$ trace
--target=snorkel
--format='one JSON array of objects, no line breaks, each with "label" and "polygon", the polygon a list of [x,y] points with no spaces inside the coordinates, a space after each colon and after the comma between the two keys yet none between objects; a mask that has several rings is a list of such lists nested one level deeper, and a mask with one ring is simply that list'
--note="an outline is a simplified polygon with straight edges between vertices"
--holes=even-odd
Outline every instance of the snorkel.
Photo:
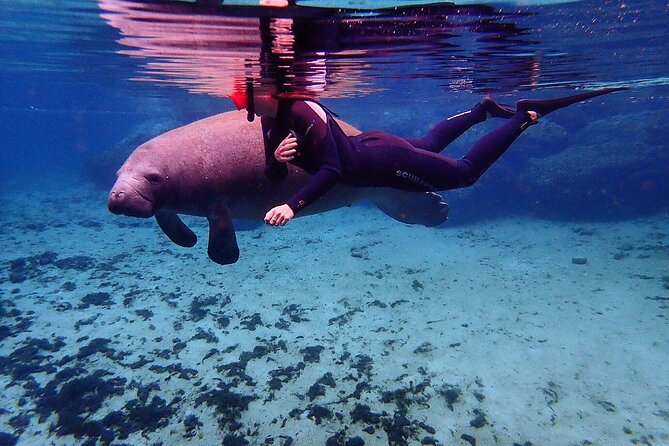
[{"label": "snorkel", "polygon": [[253,122],[255,118],[255,107],[253,85],[252,79],[247,79],[245,83],[245,90],[240,92],[240,89],[236,89],[233,93],[228,96],[233,102],[237,110],[247,109],[247,119],[249,122]]},{"label": "snorkel", "polygon": [[247,112],[247,122],[253,122],[255,118],[255,106],[253,90],[253,81],[247,78],[246,82]]}]

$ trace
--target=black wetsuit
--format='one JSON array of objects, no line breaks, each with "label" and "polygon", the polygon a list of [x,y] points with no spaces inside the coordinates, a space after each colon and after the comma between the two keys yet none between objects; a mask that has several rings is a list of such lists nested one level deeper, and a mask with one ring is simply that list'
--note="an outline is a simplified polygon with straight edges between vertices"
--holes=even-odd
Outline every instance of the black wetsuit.
[{"label": "black wetsuit", "polygon": [[440,123],[423,138],[404,139],[384,132],[368,132],[352,137],[347,136],[328,112],[326,123],[311,106],[302,100],[281,100],[276,118],[262,117],[266,162],[266,175],[275,183],[281,182],[287,174],[287,166],[275,159],[274,153],[280,142],[292,133],[298,141],[298,154],[291,162],[313,175],[310,181],[293,196],[287,203],[295,213],[321,197],[336,183],[362,187],[389,187],[420,192],[428,192],[466,187],[472,185],[496,161],[531,122],[527,113],[519,112],[501,126],[479,140],[462,159],[453,159],[439,154],[445,147],[472,126],[485,120],[486,112],[480,104],[469,111],[455,116]]}]

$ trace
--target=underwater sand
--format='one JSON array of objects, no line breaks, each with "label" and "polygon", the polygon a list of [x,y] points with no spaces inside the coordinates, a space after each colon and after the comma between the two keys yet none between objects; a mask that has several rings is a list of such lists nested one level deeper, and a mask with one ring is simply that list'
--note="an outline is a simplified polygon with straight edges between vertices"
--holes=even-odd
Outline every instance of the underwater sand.
[{"label": "underwater sand", "polygon": [[618,223],[571,223],[517,218],[487,221],[475,225],[428,228],[397,223],[376,210],[358,206],[294,220],[282,229],[261,226],[237,233],[242,257],[235,266],[218,266],[207,259],[205,219],[187,218],[201,241],[191,250],[172,245],[152,221],[111,215],[105,208],[105,192],[55,185],[47,190],[22,191],[10,184],[0,195],[2,238],[0,377],[0,431],[17,436],[19,445],[104,444],[163,445],[288,445],[423,444],[462,445],[669,445],[669,233],[666,215]]}]

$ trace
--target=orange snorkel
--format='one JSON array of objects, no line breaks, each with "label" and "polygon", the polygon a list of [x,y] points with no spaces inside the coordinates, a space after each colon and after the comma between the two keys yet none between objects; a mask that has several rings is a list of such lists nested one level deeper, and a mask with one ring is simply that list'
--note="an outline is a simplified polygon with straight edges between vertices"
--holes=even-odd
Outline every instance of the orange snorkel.
[{"label": "orange snorkel", "polygon": [[237,110],[241,111],[242,109],[246,109],[247,105],[247,97],[245,93],[241,91],[236,91],[229,95],[228,96],[233,102]]},{"label": "orange snorkel", "polygon": [[247,79],[245,85],[245,91],[236,90],[228,96],[233,102],[238,111],[239,110],[246,109],[248,113],[247,114],[247,119],[249,122],[253,122],[255,115],[255,109],[253,91],[253,82],[251,79]]}]

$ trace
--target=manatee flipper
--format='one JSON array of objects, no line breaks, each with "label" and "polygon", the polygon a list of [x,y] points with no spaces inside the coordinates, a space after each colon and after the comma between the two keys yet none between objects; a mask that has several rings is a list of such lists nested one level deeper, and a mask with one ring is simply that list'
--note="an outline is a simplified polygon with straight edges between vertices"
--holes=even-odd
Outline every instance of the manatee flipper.
[{"label": "manatee flipper", "polygon": [[221,204],[211,207],[207,216],[209,224],[209,235],[208,254],[211,260],[217,263],[224,265],[235,263],[239,258],[239,248],[237,243],[235,231],[231,215],[227,206]]},{"label": "manatee flipper", "polygon": [[197,237],[183,222],[179,217],[177,213],[169,210],[161,209],[155,213],[155,218],[160,228],[168,237],[171,241],[180,246],[189,248],[194,246],[197,241]]},{"label": "manatee flipper", "polygon": [[420,224],[426,226],[436,226],[446,221],[448,217],[449,207],[447,203],[443,202],[441,196],[432,192],[425,193],[415,192],[410,192],[394,189],[383,189],[382,193],[372,200],[377,207],[386,214],[394,219],[404,223],[415,224]]}]

